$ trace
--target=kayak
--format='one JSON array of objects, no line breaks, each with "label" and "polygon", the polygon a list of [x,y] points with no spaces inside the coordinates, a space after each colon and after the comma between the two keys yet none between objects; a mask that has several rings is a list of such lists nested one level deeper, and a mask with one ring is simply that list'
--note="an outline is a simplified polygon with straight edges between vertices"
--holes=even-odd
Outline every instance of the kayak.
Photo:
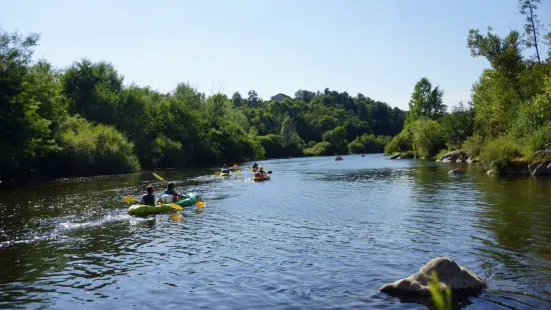
[{"label": "kayak", "polygon": [[184,207],[193,205],[197,200],[197,193],[186,193],[189,197],[184,199],[177,202],[170,203],[157,205],[153,206],[147,205],[142,205],[138,204],[130,206],[128,209],[128,214],[130,215],[143,216],[170,211],[174,209],[169,205],[173,204],[178,205]]},{"label": "kayak", "polygon": [[270,180],[271,176],[271,174],[265,174],[262,176],[256,176],[255,174],[254,181],[260,182],[261,181]]},{"label": "kayak", "polygon": [[223,176],[230,176],[232,174],[231,171],[227,171],[229,172],[222,172],[218,175]]},{"label": "kayak", "polygon": [[258,171],[258,168],[252,168],[251,170],[254,172]]}]

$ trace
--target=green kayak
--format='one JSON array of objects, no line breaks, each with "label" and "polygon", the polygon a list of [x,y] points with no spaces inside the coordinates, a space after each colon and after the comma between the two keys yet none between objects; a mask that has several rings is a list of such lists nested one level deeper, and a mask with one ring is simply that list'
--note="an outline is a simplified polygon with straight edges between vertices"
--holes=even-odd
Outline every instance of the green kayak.
[{"label": "green kayak", "polygon": [[188,198],[186,198],[177,202],[170,203],[152,206],[146,205],[133,205],[128,208],[128,215],[144,216],[173,210],[173,208],[169,206],[172,204],[178,205],[183,207],[192,205],[196,203],[197,199],[197,193],[187,193]]}]

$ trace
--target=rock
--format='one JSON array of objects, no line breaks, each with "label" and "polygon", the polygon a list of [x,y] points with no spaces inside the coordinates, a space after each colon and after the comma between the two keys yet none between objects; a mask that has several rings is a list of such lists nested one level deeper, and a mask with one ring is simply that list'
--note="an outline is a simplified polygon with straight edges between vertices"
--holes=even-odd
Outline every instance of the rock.
[{"label": "rock", "polygon": [[379,291],[390,294],[409,294],[426,296],[430,296],[429,285],[430,277],[433,270],[437,272],[439,283],[439,288],[442,291],[449,287],[456,292],[463,292],[469,294],[478,294],[485,286],[484,281],[477,276],[470,270],[458,264],[449,258],[445,257],[439,257],[431,260],[416,273],[404,279],[399,280],[393,283],[387,284],[379,288]]},{"label": "rock", "polygon": [[473,159],[472,156],[469,156],[466,161],[468,163],[476,163],[480,161],[477,159]]},{"label": "rock", "polygon": [[400,153],[396,153],[392,155],[388,158],[391,159],[399,159],[400,155]]},{"label": "rock", "polygon": [[463,150],[458,150],[454,151],[448,152],[442,155],[439,159],[442,162],[454,162],[461,158],[462,159],[468,157],[464,152]]},{"label": "rock", "polygon": [[529,171],[531,176],[536,176],[551,175],[551,161],[546,161],[548,162],[539,163],[535,163],[528,166]]},{"label": "rock", "polygon": [[457,168],[454,169],[449,171],[448,173],[451,174],[460,174],[464,173],[461,169]]}]

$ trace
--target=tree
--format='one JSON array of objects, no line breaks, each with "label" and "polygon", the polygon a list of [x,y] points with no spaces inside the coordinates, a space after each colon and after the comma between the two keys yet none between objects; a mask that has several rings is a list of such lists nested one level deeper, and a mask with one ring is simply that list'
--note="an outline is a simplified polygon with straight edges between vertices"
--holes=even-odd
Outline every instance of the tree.
[{"label": "tree", "polygon": [[69,100],[69,109],[72,114],[80,114],[89,120],[106,124],[111,124],[116,125],[116,121],[118,117],[117,112],[119,105],[120,94],[123,92],[123,78],[117,72],[112,64],[105,62],[94,63],[84,58],[82,61],[74,63],[71,67],[67,69],[63,78],[63,83],[64,93]]},{"label": "tree", "polygon": [[302,141],[298,135],[296,131],[296,128],[292,120],[288,115],[284,120],[282,124],[282,128],[280,134],[282,141],[283,146],[287,147],[291,145],[292,144],[298,145],[302,144]]},{"label": "tree", "polygon": [[248,94],[247,103],[249,107],[251,107],[255,108],[260,106],[260,100],[256,91],[254,90],[252,90],[248,92]]},{"label": "tree", "polygon": [[243,103],[243,100],[241,94],[239,92],[235,92],[232,96],[232,100],[233,102],[236,107],[241,107]]},{"label": "tree", "polygon": [[409,104],[409,111],[406,123],[412,122],[420,118],[425,117],[432,119],[437,119],[445,114],[447,107],[443,103],[442,96],[443,98],[443,92],[438,86],[433,89],[429,80],[424,76],[415,86]]},{"label": "tree", "polygon": [[50,121],[42,117],[37,113],[43,100],[36,100],[41,98],[37,98],[27,90],[28,84],[29,67],[34,49],[39,39],[39,35],[34,33],[23,36],[16,32],[12,33],[4,32],[0,27],[0,158],[0,179],[16,177],[25,178],[24,174],[32,171],[39,160],[55,149],[49,127]]},{"label": "tree", "polygon": [[474,110],[471,102],[470,101],[466,107],[461,100],[458,106],[454,106],[452,109],[452,113],[444,116],[441,120],[441,127],[444,140],[449,149],[458,149],[467,138],[473,134],[474,130]]},{"label": "tree", "polygon": [[313,92],[309,91],[300,89],[301,90],[296,91],[295,96],[295,100],[301,100],[307,103],[311,103],[309,102],[317,95]]},{"label": "tree", "polygon": [[524,26],[525,33],[524,34],[524,44],[529,48],[534,47],[536,52],[536,58],[538,63],[541,63],[538,44],[540,39],[540,32],[543,28],[541,22],[538,18],[538,16],[536,13],[537,8],[541,1],[542,0],[519,0],[519,9],[520,13],[526,16],[526,22]]}]

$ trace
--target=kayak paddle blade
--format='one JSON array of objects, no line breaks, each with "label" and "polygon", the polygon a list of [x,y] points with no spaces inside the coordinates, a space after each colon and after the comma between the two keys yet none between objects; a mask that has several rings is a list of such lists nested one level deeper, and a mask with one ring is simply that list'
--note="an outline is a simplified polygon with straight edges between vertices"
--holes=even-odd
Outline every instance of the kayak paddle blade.
[{"label": "kayak paddle blade", "polygon": [[165,181],[167,180],[165,180],[161,177],[155,173],[153,173],[153,176],[160,180],[161,181],[167,182]]},{"label": "kayak paddle blade", "polygon": [[182,210],[184,209],[180,206],[175,204],[171,204],[170,207],[173,209],[178,210]]},{"label": "kayak paddle blade", "polygon": [[196,205],[198,208],[202,208],[206,206],[206,204],[204,202],[198,201],[197,200]]},{"label": "kayak paddle blade", "polygon": [[271,174],[272,174],[272,171],[269,171],[266,173]]},{"label": "kayak paddle blade", "polygon": [[127,203],[137,202],[138,200],[136,198],[129,196],[127,196],[123,198],[123,201]]}]

